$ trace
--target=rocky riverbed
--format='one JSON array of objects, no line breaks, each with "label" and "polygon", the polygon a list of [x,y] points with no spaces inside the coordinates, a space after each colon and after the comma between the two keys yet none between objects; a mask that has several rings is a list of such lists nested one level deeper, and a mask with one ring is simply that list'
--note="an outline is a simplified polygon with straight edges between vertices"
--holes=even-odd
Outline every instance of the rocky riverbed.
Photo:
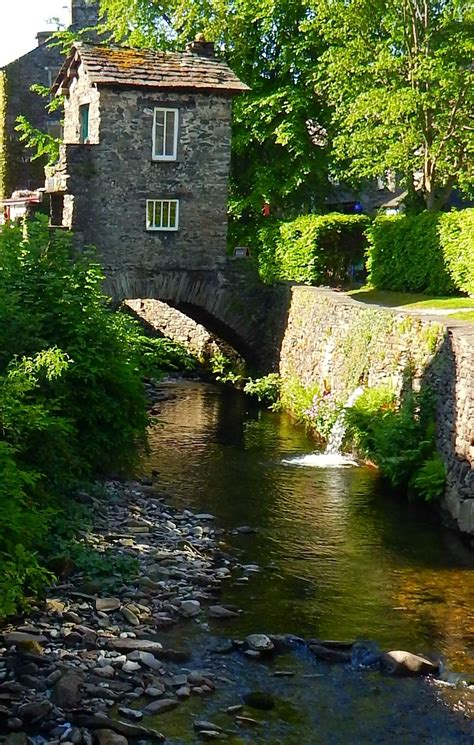
[{"label": "rocky riverbed", "polygon": [[[3,628],[0,652],[0,714],[4,738],[8,745],[24,745],[28,742],[83,745],[125,745],[129,738],[155,742],[166,740],[156,723],[161,716],[191,700],[204,703],[224,687],[234,700],[224,706],[227,726],[194,715],[187,741],[232,739],[242,731],[250,733],[251,740],[238,739],[234,742],[257,742],[262,713],[275,709],[275,691],[242,691],[241,682],[226,677],[226,664],[195,666],[195,660],[203,661],[203,651],[186,645],[189,623],[206,628],[210,618],[224,626],[243,611],[218,601],[224,582],[249,581],[255,567],[241,566],[226,552],[224,532],[215,527],[213,515],[173,510],[148,479],[141,482],[107,482],[103,499],[90,498],[95,515],[93,532],[83,537],[93,551],[113,550],[119,556],[131,556],[139,562],[138,576],[127,584],[119,584],[114,594],[104,594],[78,574],[50,589],[46,600],[35,605],[28,616]],[[208,658],[224,660],[236,655],[246,665],[264,664],[298,650],[322,666],[346,665],[353,671],[380,670],[390,675],[438,675],[439,662],[401,651],[382,655],[375,644],[310,640],[255,633],[242,640],[214,639],[209,645]],[[295,675],[295,669],[272,669],[274,687]],[[306,673],[306,678],[322,676],[320,672]],[[252,529],[242,526],[236,529],[245,534]],[[194,703],[192,711],[199,711],[202,705]]]}]

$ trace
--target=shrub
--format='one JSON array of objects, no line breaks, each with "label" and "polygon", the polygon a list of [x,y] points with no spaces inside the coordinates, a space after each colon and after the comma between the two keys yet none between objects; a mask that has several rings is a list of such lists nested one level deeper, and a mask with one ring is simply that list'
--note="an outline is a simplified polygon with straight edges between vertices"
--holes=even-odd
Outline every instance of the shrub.
[{"label": "shrub", "polygon": [[411,214],[389,217],[380,215],[367,230],[369,243],[367,268],[369,273],[368,280],[374,287],[387,290],[413,292],[422,292],[438,295],[452,294],[458,291],[470,293],[474,291],[474,209],[456,212]]},{"label": "shrub", "polygon": [[255,379],[249,379],[244,388],[244,392],[257,398],[258,402],[264,402],[273,406],[278,402],[280,394],[282,382],[280,376],[276,373],[271,373],[261,378]]},{"label": "shrub", "polygon": [[69,237],[61,232],[50,233],[45,220],[38,219],[21,226],[5,225],[0,233],[0,445],[0,576],[0,616],[13,611],[27,592],[36,590],[49,576],[39,560],[53,520],[61,520],[67,508],[62,498],[83,480],[110,469],[127,470],[135,463],[139,446],[145,441],[146,409],[137,351],[129,342],[129,334],[120,316],[109,309],[101,291],[102,273],[87,251],[72,257]]},{"label": "shrub", "polygon": [[427,500],[438,498],[443,494],[445,480],[444,467],[436,450],[432,395],[428,388],[418,393],[409,392],[398,405],[394,393],[388,386],[372,389],[367,389],[351,408],[346,410],[346,445],[352,446],[363,456],[371,459],[380,469],[382,475],[395,487],[406,489],[413,496]]},{"label": "shrub", "polygon": [[257,261],[260,275],[264,281],[289,280],[314,284],[322,284],[337,286],[348,282],[352,266],[363,260],[365,245],[364,231],[369,221],[366,216],[334,213],[326,215],[305,215],[288,222],[270,223],[259,231],[258,236],[259,244],[257,252]]},{"label": "shrub", "polygon": [[474,209],[454,211],[441,215],[438,225],[438,232],[448,273],[457,289],[467,294],[474,295]]}]

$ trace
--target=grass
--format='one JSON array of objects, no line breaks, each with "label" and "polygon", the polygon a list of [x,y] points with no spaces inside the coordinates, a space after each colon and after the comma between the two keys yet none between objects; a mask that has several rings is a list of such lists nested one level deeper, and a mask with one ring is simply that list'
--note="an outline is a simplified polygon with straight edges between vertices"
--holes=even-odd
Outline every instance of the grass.
[{"label": "grass", "polygon": [[[459,308],[463,310],[469,308],[474,309],[474,298],[470,298],[465,296],[459,297],[437,297],[429,296],[418,293],[408,293],[378,290],[368,287],[363,287],[359,289],[350,291],[348,294],[356,300],[370,304],[377,304],[389,307],[409,306],[414,309],[432,309],[430,308],[451,310]],[[459,317],[463,315],[470,316],[461,320],[472,320],[471,312],[452,315],[451,317]]]},{"label": "grass", "polygon": [[456,320],[467,321],[473,323],[474,323],[474,310],[470,311],[462,312],[452,314],[449,316],[450,320]]}]

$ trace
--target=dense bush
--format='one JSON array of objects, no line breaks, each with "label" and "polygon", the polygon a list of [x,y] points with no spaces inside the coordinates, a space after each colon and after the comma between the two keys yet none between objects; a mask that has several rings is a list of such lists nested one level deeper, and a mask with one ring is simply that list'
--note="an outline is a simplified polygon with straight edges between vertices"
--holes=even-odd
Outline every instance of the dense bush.
[{"label": "dense bush", "polygon": [[72,258],[69,237],[62,232],[50,233],[44,220],[37,220],[22,226],[5,226],[0,234],[0,449],[0,616],[14,611],[26,591],[37,589],[48,576],[36,554],[44,549],[52,522],[65,513],[64,496],[80,482],[104,471],[129,469],[136,461],[139,446],[145,441],[146,411],[144,393],[140,377],[142,356],[139,343],[129,344],[133,330],[130,319],[109,310],[101,291],[102,274],[98,266],[85,252]]},{"label": "dense bush", "polygon": [[369,222],[367,217],[359,215],[348,215],[337,213],[323,215],[305,215],[288,222],[271,222],[259,231],[258,236],[257,261],[260,275],[264,281],[286,280],[335,286],[347,283],[353,266],[362,261],[366,242],[364,232]]},{"label": "dense bush", "polygon": [[389,481],[392,486],[407,489],[409,494],[429,501],[440,497],[444,491],[445,479],[444,466],[436,450],[432,395],[428,390],[416,394],[412,393],[405,395],[401,403],[397,403],[395,395],[389,387],[366,389],[352,407],[346,410],[346,445],[352,447],[361,455],[372,460],[380,469],[382,475]]},{"label": "dense bush", "polygon": [[427,212],[389,217],[379,216],[368,229],[368,281],[375,287],[386,290],[428,293],[438,295],[452,294],[458,292],[474,293],[474,209],[445,213]]},{"label": "dense bush", "polygon": [[438,223],[438,229],[439,237],[447,270],[455,286],[460,291],[474,296],[474,209],[442,213]]}]

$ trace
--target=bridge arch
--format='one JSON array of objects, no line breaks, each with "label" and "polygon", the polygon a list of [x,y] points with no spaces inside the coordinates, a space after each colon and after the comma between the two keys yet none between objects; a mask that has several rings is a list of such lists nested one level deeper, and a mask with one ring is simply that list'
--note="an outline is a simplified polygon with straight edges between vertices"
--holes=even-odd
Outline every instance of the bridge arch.
[{"label": "bridge arch", "polygon": [[268,367],[263,336],[269,308],[270,289],[259,283],[253,267],[234,265],[229,262],[223,271],[167,270],[153,275],[141,276],[134,270],[113,274],[106,272],[105,290],[116,303],[133,300],[158,300],[179,311],[227,343],[253,367]]}]

